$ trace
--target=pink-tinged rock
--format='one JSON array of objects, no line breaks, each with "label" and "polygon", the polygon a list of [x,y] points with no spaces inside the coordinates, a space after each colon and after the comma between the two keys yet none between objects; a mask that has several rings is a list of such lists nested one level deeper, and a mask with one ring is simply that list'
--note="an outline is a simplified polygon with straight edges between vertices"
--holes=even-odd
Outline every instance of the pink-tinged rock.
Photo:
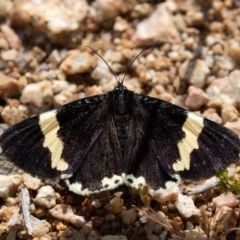
[{"label": "pink-tinged rock", "polygon": [[17,35],[15,31],[7,25],[2,25],[0,28],[7,41],[11,48],[16,49],[20,49],[22,47],[22,43],[20,39],[19,35]]},{"label": "pink-tinged rock", "polygon": [[232,104],[239,99],[240,85],[239,87],[240,71],[238,70],[234,70],[230,75],[220,78],[214,80],[207,89],[206,92],[209,97],[210,101],[219,101],[223,104]]},{"label": "pink-tinged rock", "polygon": [[174,21],[173,16],[169,10],[168,11],[167,4],[163,3],[158,5],[155,11],[147,18],[141,21],[137,26],[136,32],[133,36],[133,41],[138,45],[142,45],[147,44],[150,42],[180,42],[180,35],[175,25]]},{"label": "pink-tinged rock", "polygon": [[119,1],[111,0],[95,0],[93,3],[92,16],[96,22],[100,22],[108,20],[114,19],[118,16],[120,12],[120,8],[121,4]]},{"label": "pink-tinged rock", "polygon": [[1,116],[4,122],[8,124],[8,125],[12,125],[16,123],[26,119],[27,118],[28,118],[30,113],[28,108],[25,106],[20,104],[18,105],[8,105],[3,108],[1,112]]},{"label": "pink-tinged rock", "polygon": [[240,135],[240,120],[238,117],[238,120],[233,122],[227,122],[224,126],[235,132],[236,134]]},{"label": "pink-tinged rock", "polygon": [[62,204],[58,204],[53,208],[49,210],[49,213],[54,217],[58,219],[66,221],[71,223],[77,227],[78,227],[82,226],[85,222],[84,218],[81,216],[74,214],[72,207],[70,205]]},{"label": "pink-tinged rock", "polygon": [[[216,211],[213,217],[212,218],[211,225],[213,226],[213,230],[216,235],[219,233],[226,233],[230,230],[235,228],[238,227],[238,214],[232,209],[226,206],[220,206]],[[239,238],[234,238],[237,239]]]},{"label": "pink-tinged rock", "polygon": [[66,1],[56,0],[46,1],[24,0],[20,0],[14,2],[10,17],[12,25],[23,26],[26,28],[27,25],[31,25],[37,31],[45,33],[53,42],[66,45],[71,45],[75,44],[81,40],[82,35],[82,27],[81,25],[87,14],[88,8],[88,4],[86,0],[77,0],[79,1],[71,0]]},{"label": "pink-tinged rock", "polygon": [[235,195],[233,193],[229,192],[228,193],[219,195],[218,197],[213,198],[212,203],[213,201],[213,205],[217,208],[221,207],[222,206],[226,206],[231,208],[235,207],[239,205],[239,201]]},{"label": "pink-tinged rock", "polygon": [[188,94],[186,99],[185,102],[186,107],[190,109],[191,110],[197,110],[201,108],[201,107],[207,103],[208,99],[208,97],[206,93],[201,89],[194,86],[190,86],[188,89]]},{"label": "pink-tinged rock", "polygon": [[0,175],[0,198],[6,198],[10,196],[14,195],[17,189],[21,183],[22,181],[22,179],[20,175],[9,175],[11,176]]},{"label": "pink-tinged rock", "polygon": [[67,74],[65,75],[70,75],[82,73],[90,72],[92,68],[92,66],[94,62],[94,57],[90,54],[87,52],[82,52],[78,50],[72,50],[67,53],[67,56],[60,66],[60,70],[61,69]]},{"label": "pink-tinged rock", "polygon": [[222,124],[222,119],[216,111],[216,109],[214,108],[209,108],[205,110],[202,114],[203,117],[208,118],[208,119],[213,121],[219,124]]},{"label": "pink-tinged rock", "polygon": [[210,71],[209,68],[204,60],[198,59],[196,60],[187,60],[180,66],[179,71],[179,75],[182,80],[184,80],[193,85],[200,88],[204,86],[206,82],[207,78],[208,75]]},{"label": "pink-tinged rock", "polygon": [[49,81],[45,80],[37,83],[33,83],[29,84],[23,89],[21,98],[20,99],[22,103],[29,104],[39,108],[45,107],[52,104],[53,98],[53,92],[52,85]]}]

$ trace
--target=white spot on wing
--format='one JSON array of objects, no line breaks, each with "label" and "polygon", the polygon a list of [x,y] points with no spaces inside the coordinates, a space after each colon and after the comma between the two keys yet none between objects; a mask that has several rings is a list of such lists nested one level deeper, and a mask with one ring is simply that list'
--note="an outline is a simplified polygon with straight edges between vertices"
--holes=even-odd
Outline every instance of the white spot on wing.
[{"label": "white spot on wing", "polygon": [[[98,189],[94,190],[89,190],[89,188],[83,188],[82,184],[79,182],[70,183],[70,182],[67,178],[65,181],[70,191],[80,195],[89,195],[105,191],[114,189],[124,184],[128,186],[133,188],[138,189],[147,185],[145,178],[142,176],[136,177],[132,174],[128,174],[122,173],[121,175],[117,175],[115,174],[111,177],[104,177],[101,182],[102,187]],[[170,195],[178,193],[178,187],[180,180],[180,176],[175,174],[173,177],[178,181],[174,182],[176,181],[167,181],[165,185],[165,188],[160,188],[156,190],[152,189],[150,189],[150,193],[156,194],[160,194],[162,198],[166,198]]]},{"label": "white spot on wing", "polygon": [[195,149],[199,149],[198,142],[198,138],[204,126],[203,119],[203,118],[193,113],[189,112],[187,116],[187,118],[182,128],[183,132],[185,133],[185,137],[178,144],[178,148],[180,156],[179,160],[173,164],[173,169],[176,171],[190,170],[190,162],[191,161],[190,156],[191,152]]},{"label": "white spot on wing", "polygon": [[141,176],[137,177],[136,177],[132,174],[127,175],[125,174],[121,174],[123,175],[124,183],[125,184],[128,186],[133,187],[131,188],[139,189],[139,187],[144,187],[142,186],[146,185],[146,183],[145,178]]},{"label": "white spot on wing", "polygon": [[90,192],[88,188],[82,189],[82,184],[78,182],[72,183],[71,184],[69,180],[65,180],[66,183],[70,191],[74,192],[76,194],[83,195],[81,196],[89,195],[93,193],[95,193],[91,191]]},{"label": "white spot on wing", "polygon": [[155,190],[151,190],[154,192],[162,195],[166,195],[170,193],[178,192],[179,188],[180,187],[178,187],[181,180],[180,176],[177,174],[175,174],[172,176],[175,180],[176,178],[176,181],[172,181],[170,180],[165,183],[165,188],[160,188],[154,191]]},{"label": "white spot on wing", "polygon": [[46,149],[47,147],[51,153],[51,167],[56,169],[62,171],[66,170],[68,167],[68,163],[62,158],[61,157],[63,150],[63,143],[57,134],[60,127],[57,119],[56,116],[57,112],[54,110],[39,115],[39,123],[41,130],[44,135],[44,141],[43,145]]},{"label": "white spot on wing", "polygon": [[65,173],[63,174],[61,174],[60,177],[62,179],[68,179],[72,177],[74,175],[71,173],[67,174]]},{"label": "white spot on wing", "polygon": [[[67,178],[65,181],[70,191],[80,195],[88,195],[100,192],[114,189],[120,186],[121,185],[123,185],[123,180],[122,176],[116,175],[111,176],[113,177],[107,178],[109,177],[104,177],[101,182],[102,183],[102,187],[96,190],[92,190],[92,191],[87,188],[83,188],[82,184],[79,182],[70,183],[70,182]],[[63,175],[63,177],[67,177],[67,175]]]},{"label": "white spot on wing", "polygon": [[123,184],[123,180],[122,176],[117,175],[113,175],[111,178],[105,177],[103,178],[102,183],[103,189],[106,190],[114,189]]}]

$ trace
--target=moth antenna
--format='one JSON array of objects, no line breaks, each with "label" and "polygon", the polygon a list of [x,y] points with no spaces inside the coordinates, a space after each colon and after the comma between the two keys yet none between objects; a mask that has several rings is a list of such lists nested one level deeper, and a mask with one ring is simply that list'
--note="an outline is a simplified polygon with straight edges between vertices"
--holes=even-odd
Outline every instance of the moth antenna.
[{"label": "moth antenna", "polygon": [[[152,46],[150,45],[146,45],[148,46],[144,47],[144,49],[140,51],[140,52],[132,61],[128,68],[128,69],[132,69],[130,68],[134,65],[133,64],[140,55],[146,50]],[[127,74],[128,73],[125,73],[121,81],[121,84],[123,84],[125,78]]]},{"label": "moth antenna", "polygon": [[111,68],[107,62],[96,50],[89,46],[84,46],[88,48],[89,48],[101,59],[102,59],[107,66],[111,73],[112,73],[116,80],[119,85],[122,85],[122,81],[119,81],[119,80],[116,74]]}]

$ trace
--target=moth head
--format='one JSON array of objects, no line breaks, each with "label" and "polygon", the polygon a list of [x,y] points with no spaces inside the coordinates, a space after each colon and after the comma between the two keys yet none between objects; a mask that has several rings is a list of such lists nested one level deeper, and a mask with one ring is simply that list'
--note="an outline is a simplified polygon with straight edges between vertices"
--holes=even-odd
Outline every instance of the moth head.
[{"label": "moth head", "polygon": [[116,91],[119,87],[119,90],[126,90],[126,88],[124,88],[123,84],[128,72],[132,68],[133,64],[140,55],[150,47],[150,45],[147,46],[141,51],[140,52],[131,62],[131,63],[128,67],[128,71],[124,74],[122,78],[118,78],[116,73],[115,73],[107,62],[96,50],[89,46],[85,46],[91,49],[99,58],[103,60],[103,61],[106,65],[111,73],[112,73],[115,78],[118,85],[115,89]]}]

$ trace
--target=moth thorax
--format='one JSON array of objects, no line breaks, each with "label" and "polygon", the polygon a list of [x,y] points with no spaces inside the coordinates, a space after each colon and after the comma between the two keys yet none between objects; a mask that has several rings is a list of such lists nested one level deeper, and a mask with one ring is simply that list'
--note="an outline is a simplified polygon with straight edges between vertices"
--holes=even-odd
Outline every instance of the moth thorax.
[{"label": "moth thorax", "polygon": [[115,114],[114,117],[115,124],[117,132],[118,139],[121,147],[122,155],[123,157],[124,155],[124,150],[126,149],[126,145],[128,137],[129,129],[130,118],[130,114],[126,114],[127,113],[123,114]]},{"label": "moth thorax", "polygon": [[129,100],[129,92],[124,89],[117,89],[114,94],[114,119],[117,132],[118,139],[121,147],[122,155],[123,157],[124,155],[124,151],[126,147],[126,143],[128,138],[129,127],[130,117],[130,111],[128,102]]},{"label": "moth thorax", "polygon": [[128,101],[128,93],[125,91],[119,90],[115,92],[114,97],[114,110],[116,114],[123,114],[127,113],[128,109],[128,103],[127,105]]}]

